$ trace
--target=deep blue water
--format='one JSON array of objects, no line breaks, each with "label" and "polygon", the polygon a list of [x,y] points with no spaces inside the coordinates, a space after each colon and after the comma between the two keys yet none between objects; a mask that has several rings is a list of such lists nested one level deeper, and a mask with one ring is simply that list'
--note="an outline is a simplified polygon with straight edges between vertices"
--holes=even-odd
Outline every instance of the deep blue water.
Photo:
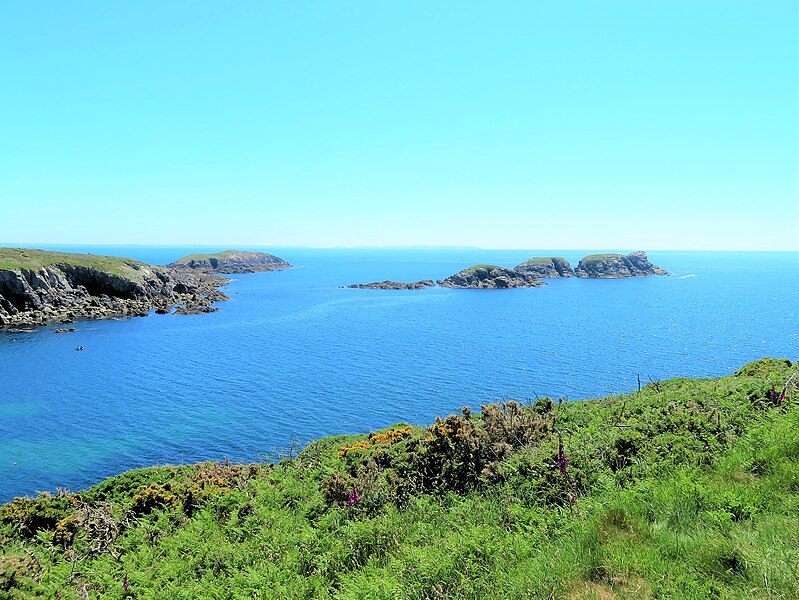
[{"label": "deep blue water", "polygon": [[[631,391],[638,375],[645,381],[680,376],[710,377],[727,374],[749,361],[764,356],[799,358],[799,256],[795,253],[747,253],[649,252],[650,260],[675,273],[673,277],[612,280],[550,280],[547,287],[515,290],[454,290],[392,291],[340,289],[340,285],[386,279],[406,281],[445,277],[477,261],[512,266],[533,255],[559,254],[574,263],[590,251],[398,250],[319,250],[269,248],[297,266],[287,271],[240,276],[226,288],[233,300],[220,304],[221,312],[194,316],[165,316],[79,323],[77,333],[54,335],[51,328],[29,333],[0,335],[0,500],[60,487],[78,490],[124,470],[158,464],[220,459],[247,461],[274,456],[274,448],[288,446],[292,437],[305,441],[325,435],[369,431],[401,421],[425,424],[466,404],[548,395],[579,399]],[[60,247],[64,250],[123,255],[160,265],[199,248],[99,247]]]}]

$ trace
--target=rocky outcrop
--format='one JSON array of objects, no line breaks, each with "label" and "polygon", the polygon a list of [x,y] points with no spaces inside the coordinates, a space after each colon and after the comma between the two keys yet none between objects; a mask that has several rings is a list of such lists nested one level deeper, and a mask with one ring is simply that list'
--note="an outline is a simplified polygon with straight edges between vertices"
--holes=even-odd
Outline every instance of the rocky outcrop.
[{"label": "rocky outcrop", "polygon": [[548,278],[573,277],[574,273],[568,261],[561,257],[533,257],[513,268],[516,272],[531,274],[537,278]]},{"label": "rocky outcrop", "polygon": [[476,265],[463,270],[458,273],[438,282],[442,287],[459,288],[496,289],[536,287],[546,285],[537,280],[535,276],[527,273],[522,273],[515,270],[492,265]]},{"label": "rocky outcrop", "polygon": [[198,273],[148,265],[127,259],[15,249],[12,262],[8,249],[0,249],[5,253],[0,264],[0,326],[26,327],[46,324],[52,322],[69,323],[78,318],[103,318],[123,316],[139,316],[156,307],[170,307],[178,304],[184,307],[198,306],[229,298],[217,289],[229,280]]},{"label": "rocky outcrop", "polygon": [[367,289],[401,290],[417,290],[435,286],[436,284],[431,280],[424,280],[408,283],[399,282],[386,280],[381,282],[375,282],[363,284],[352,284],[344,287],[348,288]]},{"label": "rocky outcrop", "polygon": [[577,277],[588,278],[613,278],[642,277],[656,275],[666,276],[671,274],[649,261],[645,253],[638,251],[627,255],[617,254],[599,254],[587,256],[580,261],[574,272]]},{"label": "rocky outcrop", "polygon": [[184,257],[168,265],[172,268],[185,269],[192,269],[207,273],[240,274],[278,270],[291,267],[288,262],[276,256],[267,253],[229,250],[213,254],[197,254]]}]

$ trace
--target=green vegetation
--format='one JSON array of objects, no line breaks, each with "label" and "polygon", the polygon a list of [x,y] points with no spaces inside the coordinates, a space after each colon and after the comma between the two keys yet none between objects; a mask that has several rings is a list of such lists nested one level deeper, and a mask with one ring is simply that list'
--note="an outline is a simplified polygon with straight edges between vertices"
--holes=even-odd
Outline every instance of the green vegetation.
[{"label": "green vegetation", "polygon": [[196,254],[187,255],[175,261],[178,264],[187,264],[193,261],[197,261],[198,262],[207,260],[211,258],[222,259],[233,258],[239,255],[246,254],[252,254],[250,253],[233,250],[226,250],[218,253]]},{"label": "green vegetation", "polygon": [[147,264],[132,259],[88,254],[81,254],[17,248],[0,248],[0,269],[10,270],[27,269],[39,270],[44,267],[55,266],[62,264],[67,265],[87,267],[113,275],[135,280],[140,278],[139,271],[144,268],[149,268]]},{"label": "green vegetation", "polygon": [[608,253],[610,254],[597,254],[589,255],[581,259],[580,263],[585,264],[596,262],[607,262],[620,261],[624,256],[620,254]]},{"label": "green vegetation", "polygon": [[401,424],[367,435],[324,438],[274,464],[235,465],[214,463],[177,467],[159,467],[122,474],[76,495],[67,492],[14,501],[0,508],[0,597],[226,598],[799,598],[799,405],[796,367],[786,360],[761,359],[728,377],[702,380],[680,379],[650,383],[635,393],[582,402],[564,402],[543,398],[522,404],[510,401],[447,417],[424,429]]},{"label": "green vegetation", "polygon": [[554,263],[568,264],[563,257],[534,257],[527,260],[522,263],[517,267],[527,266],[544,265],[548,266]]},{"label": "green vegetation", "polygon": [[478,264],[467,268],[462,271],[464,273],[471,273],[480,270],[484,270],[489,271],[495,269],[501,269],[503,268],[496,265],[486,264]]}]

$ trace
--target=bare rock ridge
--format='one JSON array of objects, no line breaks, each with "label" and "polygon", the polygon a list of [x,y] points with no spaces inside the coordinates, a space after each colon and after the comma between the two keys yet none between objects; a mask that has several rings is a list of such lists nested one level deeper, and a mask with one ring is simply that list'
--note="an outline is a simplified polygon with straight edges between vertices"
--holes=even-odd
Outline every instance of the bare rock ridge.
[{"label": "bare rock ridge", "polygon": [[457,288],[476,288],[480,289],[495,288],[499,289],[510,288],[522,288],[542,286],[546,284],[537,280],[535,276],[514,270],[493,265],[475,265],[438,282],[442,287]]},{"label": "bare rock ridge", "polygon": [[614,278],[643,277],[655,275],[662,276],[669,276],[669,272],[651,263],[644,252],[638,251],[627,255],[615,254],[599,254],[587,256],[581,260],[575,270],[575,276],[585,278]]},{"label": "bare rock ridge", "polygon": [[398,290],[416,290],[428,287],[432,287],[436,285],[432,280],[424,280],[408,283],[399,282],[386,280],[386,281],[368,283],[364,284],[352,284],[344,287],[350,288],[363,289],[375,289]]},{"label": "bare rock ridge", "polygon": [[0,248],[0,326],[28,327],[55,322],[69,323],[78,318],[105,318],[121,316],[146,316],[148,309],[159,308],[163,312],[171,312],[170,308],[177,304],[182,312],[211,312],[213,302],[229,299],[218,289],[229,280],[199,273],[156,266],[124,258],[12,248]]},{"label": "bare rock ridge", "polygon": [[232,274],[262,272],[282,269],[292,267],[288,262],[276,256],[267,253],[231,250],[211,254],[195,254],[186,256],[168,265],[170,268],[183,269],[192,269],[207,273],[215,273]]}]

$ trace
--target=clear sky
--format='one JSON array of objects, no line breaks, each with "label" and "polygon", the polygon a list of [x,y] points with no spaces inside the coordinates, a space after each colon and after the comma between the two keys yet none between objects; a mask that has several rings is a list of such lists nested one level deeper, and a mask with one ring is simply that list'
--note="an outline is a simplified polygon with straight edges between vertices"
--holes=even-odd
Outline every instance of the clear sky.
[{"label": "clear sky", "polygon": [[720,0],[521,2],[342,1],[46,1],[6,0],[0,4],[0,243],[203,244],[249,246],[463,245],[500,248],[799,249],[799,201],[797,135],[797,4],[795,0]]}]

